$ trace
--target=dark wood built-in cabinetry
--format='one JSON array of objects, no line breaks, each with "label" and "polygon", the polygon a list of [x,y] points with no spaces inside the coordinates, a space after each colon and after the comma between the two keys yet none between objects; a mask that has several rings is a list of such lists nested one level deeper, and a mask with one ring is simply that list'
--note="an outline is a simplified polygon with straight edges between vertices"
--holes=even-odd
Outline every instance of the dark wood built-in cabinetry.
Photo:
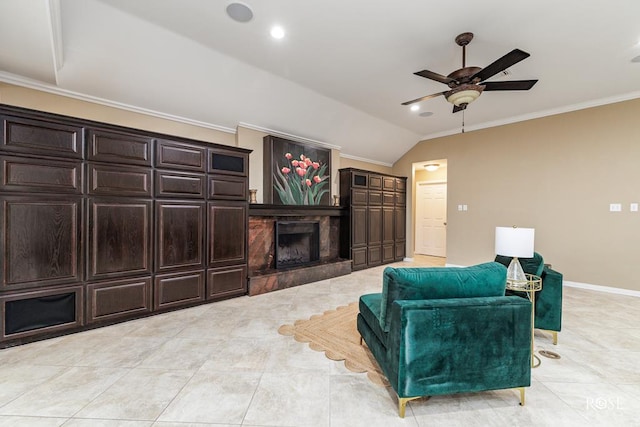
[{"label": "dark wood built-in cabinetry", "polygon": [[0,144],[1,183],[0,233],[0,347],[110,323],[153,313],[247,293],[247,238],[248,150],[224,146],[7,106],[0,106],[1,139]]},{"label": "dark wood built-in cabinetry", "polygon": [[403,260],[405,254],[406,237],[405,228],[406,200],[406,177],[389,176],[374,172],[350,168],[340,169],[340,199],[341,205],[347,208],[348,214],[343,218],[340,249],[342,257],[351,259],[353,263],[353,271],[382,264]]}]

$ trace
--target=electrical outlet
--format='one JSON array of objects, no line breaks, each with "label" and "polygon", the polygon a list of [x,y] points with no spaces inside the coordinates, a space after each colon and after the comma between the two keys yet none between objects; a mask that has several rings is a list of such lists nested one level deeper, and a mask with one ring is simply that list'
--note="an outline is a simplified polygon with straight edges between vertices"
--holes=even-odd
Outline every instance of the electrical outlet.
[{"label": "electrical outlet", "polygon": [[611,203],[610,206],[610,212],[621,212],[622,210],[622,205],[619,203]]},{"label": "electrical outlet", "polygon": [[638,205],[639,207],[638,203],[631,203],[630,206],[630,211],[633,212],[638,212]]},{"label": "electrical outlet", "polygon": [[467,211],[468,209],[468,205],[464,204],[463,207],[463,211]]}]

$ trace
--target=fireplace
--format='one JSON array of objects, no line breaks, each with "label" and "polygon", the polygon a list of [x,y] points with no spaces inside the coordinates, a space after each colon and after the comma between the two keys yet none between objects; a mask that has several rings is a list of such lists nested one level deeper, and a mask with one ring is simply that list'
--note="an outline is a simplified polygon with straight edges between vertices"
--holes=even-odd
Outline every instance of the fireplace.
[{"label": "fireplace", "polygon": [[319,221],[275,221],[275,265],[276,269],[283,269],[302,266],[312,264],[320,260]]}]

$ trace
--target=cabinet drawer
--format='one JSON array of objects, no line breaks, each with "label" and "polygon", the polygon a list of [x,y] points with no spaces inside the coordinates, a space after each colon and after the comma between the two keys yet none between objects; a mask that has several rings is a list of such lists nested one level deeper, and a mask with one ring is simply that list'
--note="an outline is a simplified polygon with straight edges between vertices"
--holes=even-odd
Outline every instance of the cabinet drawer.
[{"label": "cabinet drawer", "polygon": [[214,175],[214,176],[209,177],[209,198],[214,199],[240,200],[247,201],[248,186],[248,182],[246,178],[227,176]]},{"label": "cabinet drawer", "polygon": [[37,192],[77,194],[82,194],[82,166],[80,162],[60,162],[49,160],[41,160],[18,157],[0,156],[0,161],[2,169],[2,180],[0,184],[0,191],[25,192]]},{"label": "cabinet drawer", "polygon": [[380,190],[383,188],[382,183],[382,177],[383,176],[370,174],[369,177],[369,188],[372,189],[376,190]]},{"label": "cabinet drawer", "polygon": [[138,167],[125,167],[97,164],[88,164],[88,193],[94,195],[130,196],[147,197],[151,197],[152,193],[152,180],[151,169]]},{"label": "cabinet drawer", "polygon": [[156,171],[156,196],[161,197],[203,198],[205,195],[206,179],[204,174],[185,173],[169,171]]},{"label": "cabinet drawer", "polygon": [[154,307],[156,310],[169,308],[198,302],[204,300],[205,282],[205,275],[204,271],[196,271],[183,273],[159,275],[155,277],[154,288]]},{"label": "cabinet drawer", "polygon": [[58,123],[2,115],[0,118],[2,126],[0,150],[7,152],[37,154],[48,156],[82,159],[83,154],[82,148],[83,144],[82,128]]},{"label": "cabinet drawer", "polygon": [[367,205],[368,201],[368,191],[366,190],[356,189],[352,189],[351,192],[351,204],[354,205]]},{"label": "cabinet drawer", "polygon": [[81,285],[61,288],[18,293],[0,297],[0,313],[2,313],[2,334],[1,339],[5,340],[46,333],[52,333],[80,326],[84,324],[83,309],[83,289]]},{"label": "cabinet drawer", "polygon": [[354,270],[359,269],[365,268],[367,265],[367,249],[365,246],[364,248],[352,249],[351,257],[352,259],[352,265]]},{"label": "cabinet drawer", "polygon": [[406,191],[406,179],[400,178],[396,178],[395,181],[396,181],[395,186],[396,191],[402,191],[402,192]]},{"label": "cabinet drawer", "polygon": [[136,314],[147,313],[151,311],[151,277],[144,278],[124,280],[90,284],[87,285],[87,323],[91,323],[116,319]]},{"label": "cabinet drawer", "polygon": [[388,191],[395,191],[395,186],[396,178],[392,177],[383,177],[383,190]]},{"label": "cabinet drawer", "polygon": [[383,201],[383,205],[388,206],[393,206],[395,203],[396,195],[397,194],[392,192],[388,192],[384,191],[382,197]]},{"label": "cabinet drawer", "polygon": [[151,149],[152,139],[150,138],[137,135],[101,130],[91,129],[88,133],[88,159],[95,161],[132,164],[148,166],[151,166]]},{"label": "cabinet drawer", "polygon": [[369,202],[368,200],[369,205],[373,205],[378,206],[382,205],[382,192],[378,191],[369,191]]},{"label": "cabinet drawer", "polygon": [[248,162],[249,158],[248,153],[243,153],[229,150],[210,148],[209,150],[209,163],[208,172],[212,173],[242,176],[248,176]]},{"label": "cabinet drawer", "polygon": [[158,140],[156,144],[156,167],[186,170],[202,172],[206,172],[206,148],[194,145],[186,144],[170,141],[162,140]]},{"label": "cabinet drawer", "polygon": [[207,299],[215,299],[246,294],[248,285],[247,282],[247,269],[245,265],[214,269],[207,270]]},{"label": "cabinet drawer", "polygon": [[398,192],[399,193],[395,193],[395,197],[396,201],[395,202],[397,206],[405,206],[406,204],[406,195],[407,194]]}]

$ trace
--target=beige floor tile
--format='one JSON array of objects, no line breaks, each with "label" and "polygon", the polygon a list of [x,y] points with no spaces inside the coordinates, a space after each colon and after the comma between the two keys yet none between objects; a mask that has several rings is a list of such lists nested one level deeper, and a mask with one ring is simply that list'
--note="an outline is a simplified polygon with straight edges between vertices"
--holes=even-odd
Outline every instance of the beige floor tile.
[{"label": "beige floor tile", "polygon": [[0,427],[58,427],[63,425],[67,420],[67,418],[32,417],[10,416],[0,416]]},{"label": "beige floor tile", "polygon": [[243,373],[236,372],[232,373],[207,371],[198,371],[160,416],[157,421],[163,421],[201,423],[223,423],[240,424],[245,415],[259,382],[261,374]]},{"label": "beige floor tile", "polygon": [[154,420],[159,416],[183,388],[193,375],[195,371],[181,370],[139,369],[128,372],[95,399],[76,414],[75,417],[97,419]]}]

